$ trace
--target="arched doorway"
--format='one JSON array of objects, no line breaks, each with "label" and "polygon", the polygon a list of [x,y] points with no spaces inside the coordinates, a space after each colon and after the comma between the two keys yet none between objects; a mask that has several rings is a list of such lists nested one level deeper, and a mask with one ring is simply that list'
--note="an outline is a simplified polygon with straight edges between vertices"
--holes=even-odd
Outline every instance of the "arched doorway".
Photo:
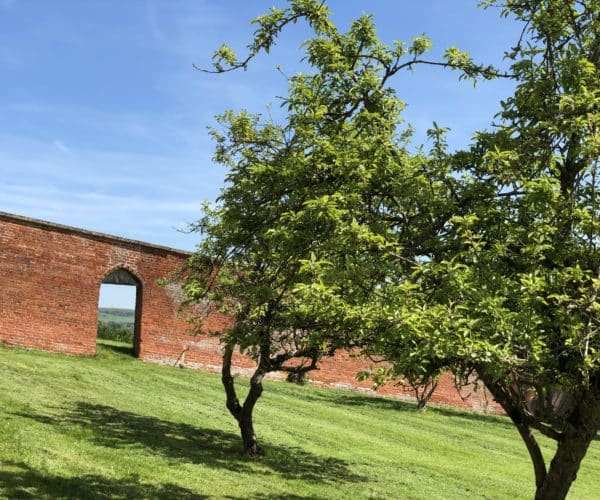
[{"label": "arched doorway", "polygon": [[142,294],[142,282],[133,272],[124,267],[116,267],[105,276],[100,285],[97,342],[108,343],[122,350],[130,352],[137,357],[139,353],[141,326]]}]

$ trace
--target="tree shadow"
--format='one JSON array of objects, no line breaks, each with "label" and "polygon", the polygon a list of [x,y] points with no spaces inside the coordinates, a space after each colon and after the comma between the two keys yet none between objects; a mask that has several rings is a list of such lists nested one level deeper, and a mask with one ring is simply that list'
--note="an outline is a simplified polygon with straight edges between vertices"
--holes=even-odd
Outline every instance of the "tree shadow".
[{"label": "tree shadow", "polygon": [[475,410],[464,410],[449,408],[442,406],[431,406],[430,409],[435,413],[453,418],[459,418],[484,423],[492,423],[495,425],[500,425],[509,428],[513,428],[513,424],[506,415],[496,413],[484,412],[479,412]]},{"label": "tree shadow", "polygon": [[303,395],[303,400],[322,402],[339,406],[362,407],[376,408],[394,411],[415,411],[417,407],[415,403],[387,397],[383,397],[375,395],[365,395],[348,392],[347,394],[339,393],[333,393],[333,390],[331,394],[321,394],[319,393]]},{"label": "tree shadow", "polygon": [[[387,411],[416,412],[417,410],[416,403],[385,397],[370,395],[350,394],[322,395],[308,395],[303,399],[318,401],[326,401],[330,404],[341,406],[375,408]],[[473,410],[463,410],[456,408],[450,408],[439,405],[432,404],[427,406],[426,411],[453,418],[459,418],[473,421],[500,424],[512,428],[512,424],[505,415],[480,412]]]},{"label": "tree shadow", "polygon": [[[53,416],[18,413],[20,417],[31,419],[51,426],[81,426],[92,433],[91,441],[95,444],[116,449],[131,448],[142,448],[153,453],[183,462],[199,463],[211,467],[220,468],[239,473],[251,473],[257,471],[255,462],[243,455],[240,437],[236,434],[215,429],[192,426],[186,423],[169,421],[125,411],[109,406],[84,402],[79,402],[61,415]],[[260,462],[260,467],[267,467],[269,471],[261,470],[262,474],[275,473],[287,479],[299,479],[327,483],[352,482],[365,481],[369,479],[351,472],[346,461],[335,458],[318,456],[307,452],[300,448],[276,445],[265,442],[266,455]]]},{"label": "tree shadow", "polygon": [[305,496],[304,495],[290,494],[286,493],[284,496],[280,493],[272,493],[268,494],[262,493],[255,494],[241,497],[233,496],[229,496],[223,497],[229,500],[281,500],[283,497],[286,500],[327,500],[328,497],[320,496],[316,496],[313,494]]},{"label": "tree shadow", "polygon": [[25,464],[12,462],[3,464],[3,470],[0,470],[0,494],[7,498],[32,499],[49,498],[122,499],[140,498],[155,499],[174,498],[188,500],[201,500],[209,497],[197,494],[190,490],[171,483],[157,485],[153,484],[140,482],[136,476],[125,478],[109,478],[98,475],[90,474],[74,477],[69,477],[50,475],[39,472]]}]

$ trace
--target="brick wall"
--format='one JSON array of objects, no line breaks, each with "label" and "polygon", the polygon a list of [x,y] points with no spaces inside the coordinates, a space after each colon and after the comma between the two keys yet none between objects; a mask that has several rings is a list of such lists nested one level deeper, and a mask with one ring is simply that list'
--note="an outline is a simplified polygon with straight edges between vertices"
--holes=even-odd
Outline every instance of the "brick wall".
[{"label": "brick wall", "polygon": [[[173,288],[156,285],[156,280],[169,276],[182,267],[188,257],[187,253],[167,248],[0,213],[0,339],[3,343],[79,355],[95,355],[100,285],[104,278],[117,268],[125,268],[139,280],[137,312],[139,319],[139,332],[136,349],[140,358],[173,357],[189,337],[190,327],[186,320],[188,313],[179,310],[182,293],[174,293]],[[206,323],[212,329],[219,329],[225,326],[228,319],[213,313]]]},{"label": "brick wall", "polygon": [[[114,269],[125,268],[140,282],[138,290],[135,350],[140,359],[165,364],[215,371],[220,370],[221,352],[218,338],[207,335],[193,335],[191,325],[186,321],[191,311],[181,310],[182,292],[178,285],[158,286],[155,281],[170,276],[181,268],[189,254],[178,250],[13,215],[0,212],[0,343],[78,355],[95,355],[100,284]],[[368,367],[370,363],[350,353],[341,351],[332,358],[324,358],[319,370],[309,373],[309,379],[315,384],[370,392],[370,382],[357,382],[355,373]],[[442,377],[431,402],[473,409],[497,411],[498,407],[482,388],[476,391],[471,387],[464,390],[465,400],[458,395],[449,374]],[[204,321],[206,331],[220,331],[231,323],[228,318],[213,311]],[[407,399],[414,399],[410,390],[402,386],[389,385],[380,389],[379,393]],[[250,359],[236,353],[234,363],[239,373],[250,374],[253,365]],[[274,373],[273,378],[284,378]]]}]

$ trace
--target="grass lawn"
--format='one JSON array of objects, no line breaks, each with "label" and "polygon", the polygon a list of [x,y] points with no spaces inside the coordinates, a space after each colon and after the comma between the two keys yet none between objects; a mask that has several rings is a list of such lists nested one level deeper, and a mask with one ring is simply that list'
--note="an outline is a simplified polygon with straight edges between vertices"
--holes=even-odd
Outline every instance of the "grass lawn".
[{"label": "grass lawn", "polygon": [[[143,363],[127,355],[123,345],[103,340],[96,358],[80,358],[0,347],[0,498],[226,498],[230,499],[387,498],[413,499],[494,498],[532,498],[533,472],[524,446],[506,418],[433,407],[419,415],[409,403],[279,382],[269,382],[256,410],[256,428],[268,455],[258,462],[242,456],[237,427],[224,408],[224,397],[218,375]],[[600,499],[600,441],[593,442],[569,498]],[[551,443],[544,441],[546,456],[551,453]]]}]

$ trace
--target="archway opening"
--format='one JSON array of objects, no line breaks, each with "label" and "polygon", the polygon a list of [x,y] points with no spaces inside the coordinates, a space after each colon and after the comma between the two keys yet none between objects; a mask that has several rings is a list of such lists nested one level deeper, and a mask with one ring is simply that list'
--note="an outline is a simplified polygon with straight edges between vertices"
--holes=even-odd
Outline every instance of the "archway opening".
[{"label": "archway opening", "polygon": [[125,352],[135,356],[139,354],[140,327],[142,288],[139,279],[125,268],[118,268],[108,274],[101,282],[99,299],[97,343],[121,352]]}]

